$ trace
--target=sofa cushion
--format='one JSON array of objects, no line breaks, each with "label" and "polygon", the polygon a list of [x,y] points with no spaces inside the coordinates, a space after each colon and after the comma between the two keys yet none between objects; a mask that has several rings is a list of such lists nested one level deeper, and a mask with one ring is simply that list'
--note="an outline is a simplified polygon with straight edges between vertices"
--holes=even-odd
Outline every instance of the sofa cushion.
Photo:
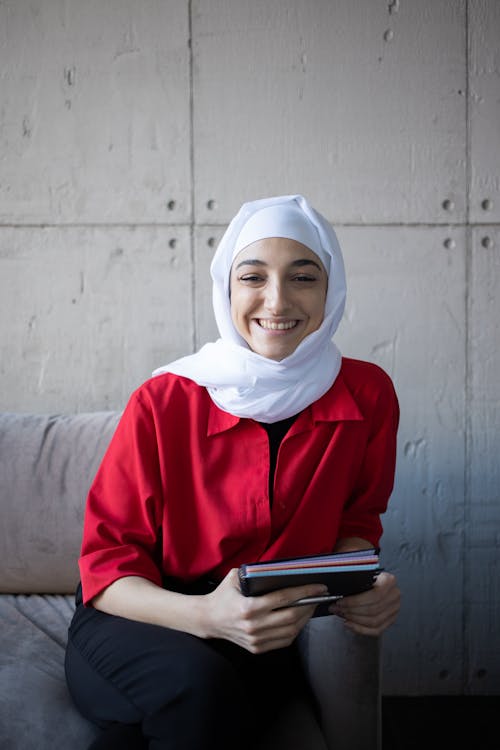
[{"label": "sofa cushion", "polygon": [[80,550],[86,495],[105,451],[118,422],[120,414],[116,412],[100,412],[89,414],[66,415],[0,414],[0,502],[2,518],[0,529],[0,547],[2,558],[0,570],[0,593],[73,593],[78,579],[77,562]]},{"label": "sofa cushion", "polygon": [[64,673],[64,658],[68,624],[73,612],[73,598],[69,596],[21,596],[1,595],[0,600],[0,621],[2,625],[2,645],[0,649],[0,693],[1,717],[0,744],[2,748],[18,748],[24,750],[39,750],[47,748],[72,748],[85,750],[97,733],[96,728],[82,717],[74,707],[66,685]]},{"label": "sofa cushion", "polygon": [[[64,660],[68,626],[74,610],[73,596],[32,595],[26,596],[0,595],[0,621],[2,625],[2,644],[0,648],[0,704],[2,708],[0,735],[0,747],[27,750],[51,750],[70,747],[74,750],[85,750],[99,731],[79,714],[73,704],[67,688],[64,673]],[[257,750],[304,750],[326,750],[325,742],[309,706],[303,701],[298,699],[276,716],[273,725],[260,739]]]}]

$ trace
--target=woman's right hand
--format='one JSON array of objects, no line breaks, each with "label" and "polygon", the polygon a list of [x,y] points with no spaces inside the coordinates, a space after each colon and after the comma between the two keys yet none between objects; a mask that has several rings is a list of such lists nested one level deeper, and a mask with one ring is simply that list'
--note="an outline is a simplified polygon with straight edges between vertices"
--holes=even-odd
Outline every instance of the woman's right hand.
[{"label": "woman's right hand", "polygon": [[300,598],[324,594],[327,590],[325,586],[314,584],[283,589],[259,596],[247,597],[242,594],[240,589],[237,569],[232,569],[213,592],[203,597],[206,617],[207,630],[206,637],[227,639],[255,654],[289,646],[294,640],[313,614],[316,605],[286,606]]}]

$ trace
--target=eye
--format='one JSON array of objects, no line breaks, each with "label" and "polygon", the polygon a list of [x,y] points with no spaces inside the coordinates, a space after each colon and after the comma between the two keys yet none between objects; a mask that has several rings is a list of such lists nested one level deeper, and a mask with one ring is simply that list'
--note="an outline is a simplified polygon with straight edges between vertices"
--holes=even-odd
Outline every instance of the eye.
[{"label": "eye", "polygon": [[262,281],[262,276],[261,276],[257,274],[246,274],[239,277],[239,280],[243,282],[254,283],[256,283]]},{"label": "eye", "polygon": [[305,274],[301,273],[302,274],[296,274],[293,278],[294,281],[303,282],[301,283],[308,282],[314,282],[316,281],[316,277],[309,274]]}]

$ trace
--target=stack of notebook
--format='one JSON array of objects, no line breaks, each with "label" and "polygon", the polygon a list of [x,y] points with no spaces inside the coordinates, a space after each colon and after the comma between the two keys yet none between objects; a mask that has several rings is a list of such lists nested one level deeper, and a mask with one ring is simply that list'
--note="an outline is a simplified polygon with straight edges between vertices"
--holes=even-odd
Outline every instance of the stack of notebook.
[{"label": "stack of notebook", "polygon": [[247,596],[253,596],[284,588],[314,583],[321,583],[327,586],[329,598],[351,595],[370,589],[381,569],[379,565],[379,549],[370,548],[361,551],[329,554],[245,564],[239,567],[239,577],[242,593]]}]

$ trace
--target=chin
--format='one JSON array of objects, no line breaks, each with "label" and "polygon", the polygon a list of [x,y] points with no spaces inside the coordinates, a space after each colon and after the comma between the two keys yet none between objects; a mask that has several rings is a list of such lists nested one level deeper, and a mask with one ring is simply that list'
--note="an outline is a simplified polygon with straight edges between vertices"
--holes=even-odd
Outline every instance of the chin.
[{"label": "chin", "polygon": [[281,361],[289,356],[293,353],[294,349],[288,351],[282,351],[282,350],[278,352],[274,351],[263,351],[257,352],[262,356],[269,359],[276,361]]}]

